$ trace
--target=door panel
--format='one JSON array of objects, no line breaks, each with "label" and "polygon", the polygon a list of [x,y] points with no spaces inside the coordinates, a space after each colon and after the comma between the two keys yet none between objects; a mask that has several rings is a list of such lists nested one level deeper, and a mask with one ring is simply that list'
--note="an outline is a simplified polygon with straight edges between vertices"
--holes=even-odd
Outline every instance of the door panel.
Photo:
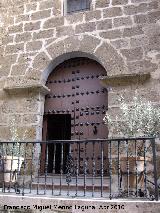
[{"label": "door panel", "polygon": [[[100,83],[99,76],[106,75],[106,72],[102,66],[96,62],[92,60],[85,58],[75,58],[64,62],[57,67],[50,75],[47,82],[47,87],[49,87],[51,91],[46,97],[45,108],[45,114],[71,114],[71,139],[86,139],[107,138],[108,134],[108,130],[106,126],[103,122],[103,118],[108,106],[108,96],[107,91]],[[92,151],[93,147],[87,144],[87,149],[90,151],[87,153],[88,159],[88,168],[91,173],[92,164],[91,160],[92,156]],[[100,153],[99,146],[95,144],[97,167],[97,171],[98,173],[100,162]],[[72,152],[75,159],[77,155],[77,147],[72,145]],[[81,151],[82,163],[79,165],[82,167],[84,155],[84,145],[81,145]],[[104,151],[107,157],[108,150],[107,145],[104,146]]]}]

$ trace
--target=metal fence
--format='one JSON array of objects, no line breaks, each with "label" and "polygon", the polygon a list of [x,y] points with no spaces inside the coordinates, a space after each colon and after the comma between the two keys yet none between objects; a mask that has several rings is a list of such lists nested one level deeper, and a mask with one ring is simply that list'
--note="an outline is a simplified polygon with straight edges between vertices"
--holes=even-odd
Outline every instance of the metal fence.
[{"label": "metal fence", "polygon": [[10,193],[38,195],[72,197],[90,197],[116,199],[114,198],[135,199],[141,199],[158,200],[159,187],[157,181],[156,151],[155,140],[154,138],[127,138],[123,139],[115,139],[77,140],[59,141],[61,140],[41,142],[0,142],[0,193]]}]

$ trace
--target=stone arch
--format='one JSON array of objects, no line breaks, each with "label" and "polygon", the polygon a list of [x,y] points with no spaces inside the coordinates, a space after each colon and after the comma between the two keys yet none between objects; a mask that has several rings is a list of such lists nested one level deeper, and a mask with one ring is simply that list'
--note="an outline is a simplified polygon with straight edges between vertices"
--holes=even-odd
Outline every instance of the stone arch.
[{"label": "stone arch", "polygon": [[95,60],[101,64],[105,69],[107,73],[105,74],[107,75],[124,74],[126,69],[124,61],[122,57],[109,43],[94,36],[88,35],[75,36],[77,35],[65,38],[64,38],[57,41],[57,40],[45,47],[45,50],[39,53],[35,58],[33,62],[33,70],[38,70],[42,72],[41,80],[46,81],[49,75],[54,69],[57,65],[68,59],[76,57],[87,57],[91,59]]}]

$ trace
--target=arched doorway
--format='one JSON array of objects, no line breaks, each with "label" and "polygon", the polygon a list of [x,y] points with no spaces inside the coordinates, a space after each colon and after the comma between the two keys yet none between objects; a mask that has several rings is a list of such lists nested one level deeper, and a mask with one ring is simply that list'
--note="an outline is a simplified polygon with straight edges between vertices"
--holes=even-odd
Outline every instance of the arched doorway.
[{"label": "arched doorway", "polygon": [[[43,140],[72,140],[76,139],[80,140],[87,139],[107,138],[108,134],[107,126],[103,122],[103,118],[108,106],[108,94],[106,89],[101,86],[100,82],[99,77],[105,75],[106,75],[106,71],[100,64],[93,60],[86,58],[74,58],[68,60],[57,66],[53,72],[49,75],[46,86],[52,91],[46,96],[44,121],[43,136]],[[48,172],[51,173],[53,166],[53,161],[55,161],[56,168],[55,169],[55,173],[60,173],[60,165],[61,147],[58,143],[56,146],[56,152],[54,145],[49,145],[48,154]],[[64,168],[67,154],[69,149],[68,145],[66,144],[63,151],[64,153]],[[73,157],[74,155],[74,151],[76,148],[72,146]],[[88,153],[88,159],[92,158],[91,157],[91,153]],[[97,159],[100,150],[96,151]],[[107,152],[107,146],[105,146],[106,154]],[[83,147],[81,147],[81,148],[83,152]]]}]

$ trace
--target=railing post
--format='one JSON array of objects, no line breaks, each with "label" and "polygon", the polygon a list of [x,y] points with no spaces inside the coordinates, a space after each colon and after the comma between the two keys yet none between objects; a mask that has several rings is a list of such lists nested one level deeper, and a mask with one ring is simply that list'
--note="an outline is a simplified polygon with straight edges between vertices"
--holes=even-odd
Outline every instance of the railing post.
[{"label": "railing post", "polygon": [[159,195],[158,189],[157,174],[157,164],[156,149],[155,138],[153,139],[151,139],[152,149],[153,155],[153,159],[154,173],[154,178],[155,192],[155,200],[158,201]]}]

